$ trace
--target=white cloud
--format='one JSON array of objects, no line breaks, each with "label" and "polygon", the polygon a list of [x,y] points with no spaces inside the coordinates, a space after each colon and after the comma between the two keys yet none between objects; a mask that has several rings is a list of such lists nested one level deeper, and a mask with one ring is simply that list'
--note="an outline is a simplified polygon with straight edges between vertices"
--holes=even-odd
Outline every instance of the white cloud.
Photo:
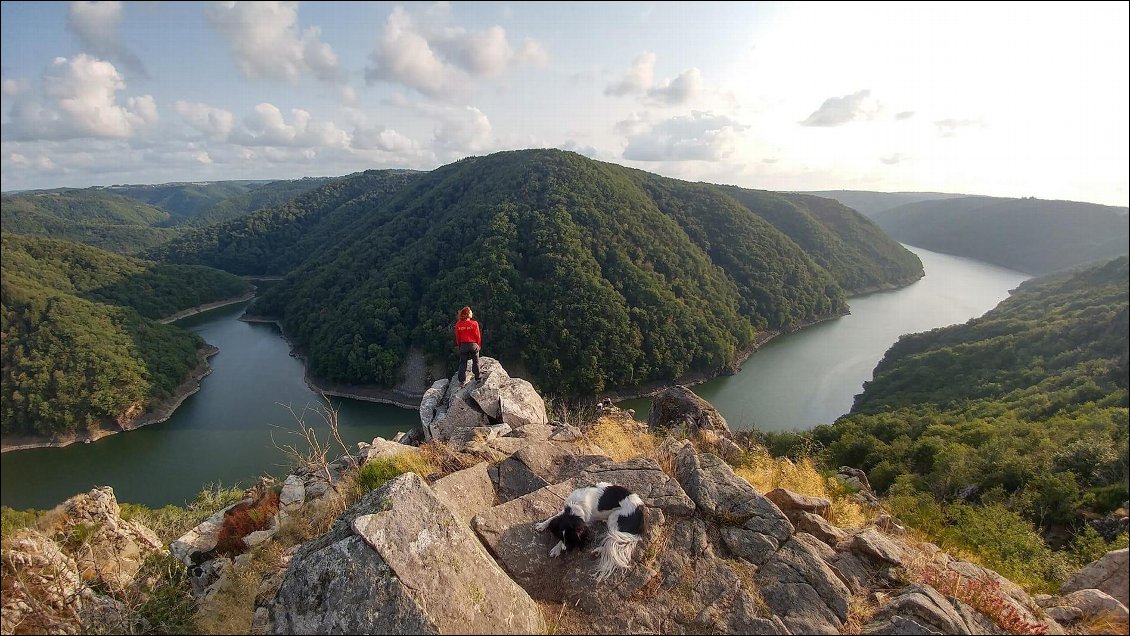
[{"label": "white cloud", "polygon": [[630,68],[620,80],[606,87],[605,95],[621,96],[642,93],[651,88],[653,81],[656,56],[653,52],[644,52],[637,57]]},{"label": "white cloud", "polygon": [[419,145],[413,140],[393,129],[382,126],[375,126],[371,127],[359,127],[353,131],[351,143],[352,148],[363,150],[374,149],[392,153],[415,153],[419,151]]},{"label": "white cloud", "polygon": [[71,3],[68,11],[67,26],[77,34],[82,44],[90,53],[119,62],[127,69],[143,77],[147,77],[147,73],[141,59],[121,43],[120,29],[123,7],[121,2],[113,1],[97,2],[77,1]]},{"label": "white cloud", "polygon": [[449,109],[444,112],[435,128],[434,139],[435,146],[440,149],[461,153],[465,152],[474,153],[483,151],[489,148],[491,140],[492,126],[487,116],[475,107],[467,106],[461,109]]},{"label": "white cloud", "polygon": [[174,105],[174,109],[188,124],[212,138],[221,141],[227,139],[234,125],[234,115],[229,111],[209,106],[207,104],[182,101],[177,101]]},{"label": "white cloud", "polygon": [[614,124],[613,129],[619,134],[629,137],[644,133],[650,130],[651,126],[650,116],[645,112],[641,114],[633,111],[627,118]]},{"label": "white cloud", "polygon": [[689,68],[674,79],[666,81],[648,90],[647,95],[656,102],[667,105],[677,105],[685,103],[702,91],[703,83],[700,71],[696,68]]},{"label": "white cloud", "polygon": [[45,71],[42,79],[43,91],[40,96],[31,91],[20,91],[14,95],[8,123],[4,128],[4,138],[19,140],[44,139],[69,139],[85,137],[128,138],[154,125],[159,118],[155,99],[149,95],[128,97],[123,105],[117,102],[117,93],[127,87],[113,64],[81,53],[72,59],[57,57]]},{"label": "white cloud", "polygon": [[536,67],[544,67],[548,65],[549,61],[549,55],[541,43],[531,38],[526,37],[522,45],[514,55],[515,62]]},{"label": "white cloud", "polygon": [[238,67],[245,76],[252,79],[280,79],[295,83],[307,72],[319,80],[329,83],[341,83],[345,80],[337,56],[332,47],[322,41],[319,27],[310,27],[300,32],[297,23],[297,2],[228,2],[215,2],[206,12],[209,23],[224,36],[230,46]]},{"label": "white cloud", "polygon": [[231,139],[234,143],[249,146],[276,146],[302,148],[348,147],[349,135],[332,122],[314,120],[308,111],[300,109],[292,109],[291,114],[292,118],[291,123],[287,123],[283,114],[277,107],[269,103],[259,103],[253,113],[245,118],[241,129],[232,134]]},{"label": "white cloud", "polygon": [[590,145],[580,145],[574,140],[570,139],[559,146],[560,149],[579,153],[591,159],[596,159],[600,154],[594,146]]},{"label": "white cloud", "polygon": [[738,133],[748,128],[728,117],[700,111],[693,111],[691,115],[674,117],[660,122],[646,131],[631,135],[623,152],[624,159],[643,161],[685,161],[690,160],[719,161],[733,152]]},{"label": "white cloud", "polygon": [[654,78],[656,54],[646,51],[638,56],[625,74],[618,80],[605,88],[604,94],[614,96],[641,95],[651,104],[672,106],[686,103],[701,93],[703,89],[702,73],[696,68],[688,68],[674,78],[656,82]]},{"label": "white cloud", "polygon": [[474,87],[474,79],[500,76],[516,64],[542,66],[548,62],[548,54],[538,41],[526,37],[518,51],[511,49],[505,29],[497,24],[482,31],[469,31],[459,26],[447,26],[450,16],[447,5],[440,4],[430,8],[418,19],[401,6],[396,6],[389,15],[365,73],[368,83],[383,81],[402,84],[431,97],[450,99],[467,95]]},{"label": "white cloud", "polygon": [[825,100],[823,104],[806,119],[800,123],[804,126],[819,127],[830,127],[837,126],[857,120],[872,118],[879,108],[870,97],[870,90],[865,89],[854,93],[840,97],[831,97]]}]

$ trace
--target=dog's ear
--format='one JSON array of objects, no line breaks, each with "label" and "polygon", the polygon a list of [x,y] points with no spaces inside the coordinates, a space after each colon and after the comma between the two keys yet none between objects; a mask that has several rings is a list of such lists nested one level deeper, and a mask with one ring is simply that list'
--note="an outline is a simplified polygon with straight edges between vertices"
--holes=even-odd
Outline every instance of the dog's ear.
[{"label": "dog's ear", "polygon": [[576,532],[577,538],[577,542],[578,546],[585,545],[583,544],[587,543],[590,537],[590,530],[587,525],[582,524],[577,528]]}]

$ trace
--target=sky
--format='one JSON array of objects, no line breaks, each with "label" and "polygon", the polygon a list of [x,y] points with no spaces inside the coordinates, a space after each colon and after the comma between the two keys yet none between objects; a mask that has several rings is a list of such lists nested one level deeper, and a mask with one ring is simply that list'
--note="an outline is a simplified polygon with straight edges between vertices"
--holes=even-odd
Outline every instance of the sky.
[{"label": "sky", "polygon": [[5,2],[1,3],[0,187],[3,191],[98,185],[339,176],[367,169],[404,168],[429,170],[465,157],[512,149],[554,147],[667,176],[769,190],[851,190],[940,192],[1069,200],[1128,206],[1130,171],[1130,3],[874,3],[852,2],[619,3],[147,2]]}]

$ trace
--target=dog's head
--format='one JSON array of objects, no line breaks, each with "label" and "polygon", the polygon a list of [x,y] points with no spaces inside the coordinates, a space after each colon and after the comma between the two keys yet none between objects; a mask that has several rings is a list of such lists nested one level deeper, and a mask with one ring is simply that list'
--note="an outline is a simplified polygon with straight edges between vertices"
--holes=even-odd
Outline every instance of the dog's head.
[{"label": "dog's head", "polygon": [[548,528],[553,536],[557,537],[565,546],[566,551],[575,549],[584,545],[590,539],[590,530],[581,518],[569,511],[552,520]]}]

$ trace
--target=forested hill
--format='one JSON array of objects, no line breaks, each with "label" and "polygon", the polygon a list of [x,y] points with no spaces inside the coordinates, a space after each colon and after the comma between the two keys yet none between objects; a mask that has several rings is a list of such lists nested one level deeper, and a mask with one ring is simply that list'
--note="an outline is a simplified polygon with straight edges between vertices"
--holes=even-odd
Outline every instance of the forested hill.
[{"label": "forested hill", "polygon": [[969,195],[927,192],[895,192],[891,193],[883,192],[844,190],[830,190],[826,191],[812,191],[798,193],[835,200],[869,218],[874,218],[876,214],[893,208],[912,203],[965,197]]},{"label": "forested hill", "polygon": [[889,234],[900,241],[935,251],[969,257],[1034,274],[1047,273],[1127,254],[1130,231],[1127,208],[1066,201],[1053,201],[1030,198],[1016,199],[985,197],[964,197],[907,204],[874,214],[873,219]]},{"label": "forested hill", "polygon": [[357,219],[383,204],[385,199],[421,173],[405,170],[366,171],[365,173],[332,181],[285,202],[250,214],[190,231],[178,238],[147,252],[148,257],[175,263],[191,263],[207,265],[242,275],[282,275],[295,268],[316,249],[339,240],[339,235],[348,235],[351,226]]},{"label": "forested hill", "polygon": [[151,320],[183,309],[244,293],[249,287],[245,281],[227,273],[202,267],[159,264],[113,254],[96,248],[58,240],[2,234],[2,245],[2,388],[0,398],[4,433],[43,437],[80,432],[135,413],[168,396],[198,363],[197,349],[204,345],[198,337],[181,329]]},{"label": "forested hill", "polygon": [[[1056,527],[1081,532],[1084,512],[1103,515],[1119,507],[1128,498],[1128,278],[1128,258],[1122,257],[1102,265],[1025,282],[1011,297],[983,316],[967,323],[903,337],[888,351],[849,414],[832,426],[817,427],[812,434],[828,450],[832,465],[850,465],[867,470],[871,483],[882,491],[898,481],[899,496],[921,493],[945,502],[957,500],[987,506],[987,517],[967,507],[956,507],[924,523],[965,525],[980,517],[1005,529],[1009,517],[1022,518],[1046,530]],[[1008,556],[1039,578],[1038,564],[1023,565],[1023,555]],[[920,499],[907,514],[921,515],[931,508]]]},{"label": "forested hill", "polygon": [[81,242],[120,253],[133,253],[168,240],[176,233],[170,229],[156,226],[168,221],[172,216],[166,211],[142,202],[101,190],[63,190],[0,196],[0,221],[5,232],[48,237]]},{"label": "forested hill", "polygon": [[281,204],[292,198],[329,182],[331,178],[309,178],[273,181],[225,181],[198,183],[174,183],[151,185],[132,185],[112,186],[105,189],[119,195],[147,203],[166,211],[171,215],[171,224],[201,226],[237,218],[257,210]]},{"label": "forested hill", "polygon": [[[741,202],[723,187],[682,182],[556,150],[526,150],[469,158],[427,173],[370,172],[316,189],[283,206],[187,235],[153,253],[170,261],[204,263],[241,273],[291,273],[259,301],[255,311],[281,316],[286,332],[305,347],[312,375],[337,382],[393,386],[409,348],[420,348],[437,360],[449,358],[454,311],[470,304],[484,325],[487,351],[526,368],[544,389],[557,393],[585,393],[729,368],[761,329],[787,330],[846,311],[845,290],[904,284],[922,275],[918,259],[875,230],[867,220],[850,211],[811,212],[803,201],[746,191]],[[816,258],[801,247],[815,234],[841,252]],[[800,230],[781,221],[790,213],[805,217]],[[876,244],[863,250],[852,244],[866,235]],[[819,262],[835,263],[835,274]]]}]

